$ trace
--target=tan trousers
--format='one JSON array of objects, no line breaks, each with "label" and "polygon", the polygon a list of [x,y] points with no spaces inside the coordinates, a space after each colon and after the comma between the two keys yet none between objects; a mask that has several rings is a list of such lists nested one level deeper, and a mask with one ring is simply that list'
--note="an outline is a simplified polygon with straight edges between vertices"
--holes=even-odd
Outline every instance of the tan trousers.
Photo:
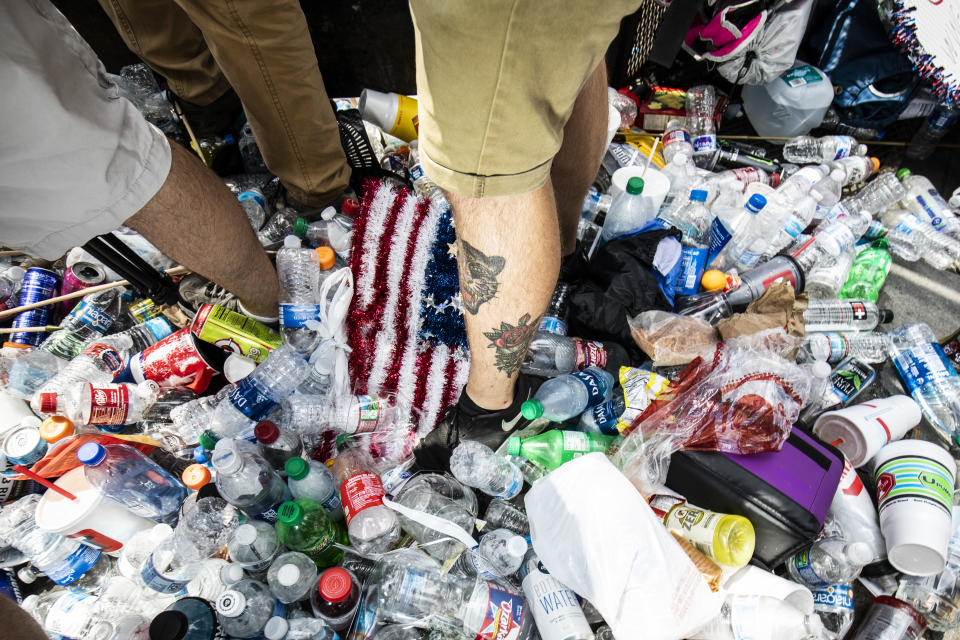
[{"label": "tan trousers", "polygon": [[203,106],[214,101],[232,86],[240,98],[266,164],[296,199],[313,207],[328,204],[346,188],[350,175],[334,116],[322,80],[306,21],[298,0],[98,0],[130,49],[155,71],[166,78],[172,91],[183,100]]}]

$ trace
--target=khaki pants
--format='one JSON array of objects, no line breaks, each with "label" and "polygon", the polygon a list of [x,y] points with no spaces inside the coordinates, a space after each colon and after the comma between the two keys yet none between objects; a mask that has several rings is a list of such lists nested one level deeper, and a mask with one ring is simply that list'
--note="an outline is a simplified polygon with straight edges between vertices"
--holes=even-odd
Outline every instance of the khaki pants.
[{"label": "khaki pants", "polygon": [[306,21],[298,0],[98,0],[131,50],[154,70],[166,78],[172,91],[186,101],[205,106],[220,97],[232,86],[240,98],[268,169],[279,177],[294,198],[313,206],[326,205],[345,189],[350,176],[333,111],[324,88]]}]

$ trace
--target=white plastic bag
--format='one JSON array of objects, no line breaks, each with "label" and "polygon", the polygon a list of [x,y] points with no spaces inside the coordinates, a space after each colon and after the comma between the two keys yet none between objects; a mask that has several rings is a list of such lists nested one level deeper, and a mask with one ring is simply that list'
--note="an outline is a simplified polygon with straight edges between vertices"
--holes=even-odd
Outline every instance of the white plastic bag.
[{"label": "white plastic bag", "polygon": [[602,453],[592,453],[567,463],[536,483],[525,498],[533,546],[542,563],[555,578],[592,603],[599,611],[618,639],[671,640],[687,637],[719,613],[723,601],[712,592],[698,570],[630,482]]}]

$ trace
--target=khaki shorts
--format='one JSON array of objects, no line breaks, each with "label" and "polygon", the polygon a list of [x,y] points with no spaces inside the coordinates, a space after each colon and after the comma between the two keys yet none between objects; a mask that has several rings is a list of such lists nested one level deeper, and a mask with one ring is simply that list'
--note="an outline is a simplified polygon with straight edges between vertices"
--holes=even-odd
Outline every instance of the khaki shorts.
[{"label": "khaki shorts", "polygon": [[120,96],[94,52],[48,0],[0,0],[0,203],[0,243],[48,259],[55,259],[71,247],[117,228],[151,199],[163,184],[170,169],[171,155],[169,144],[159,130],[147,123],[131,103]]},{"label": "khaki shorts", "polygon": [[419,141],[423,171],[442,188],[457,194],[476,197],[508,195],[531,192],[544,184],[549,175],[552,160],[562,144],[563,130],[585,81],[601,62],[619,27],[621,18],[637,10],[641,0],[566,1],[548,0],[486,0],[480,3],[461,0],[409,0],[415,29],[418,95]]}]

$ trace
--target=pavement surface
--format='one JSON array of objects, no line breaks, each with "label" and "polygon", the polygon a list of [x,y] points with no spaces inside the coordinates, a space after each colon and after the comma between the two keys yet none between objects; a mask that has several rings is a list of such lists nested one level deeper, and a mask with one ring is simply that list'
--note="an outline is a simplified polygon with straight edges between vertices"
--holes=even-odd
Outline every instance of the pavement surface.
[{"label": "pavement surface", "polygon": [[882,308],[893,309],[894,319],[892,323],[883,328],[887,329],[911,322],[926,322],[940,341],[960,327],[960,274],[953,272],[939,271],[920,261],[909,263],[896,258],[878,299],[878,305]]}]

